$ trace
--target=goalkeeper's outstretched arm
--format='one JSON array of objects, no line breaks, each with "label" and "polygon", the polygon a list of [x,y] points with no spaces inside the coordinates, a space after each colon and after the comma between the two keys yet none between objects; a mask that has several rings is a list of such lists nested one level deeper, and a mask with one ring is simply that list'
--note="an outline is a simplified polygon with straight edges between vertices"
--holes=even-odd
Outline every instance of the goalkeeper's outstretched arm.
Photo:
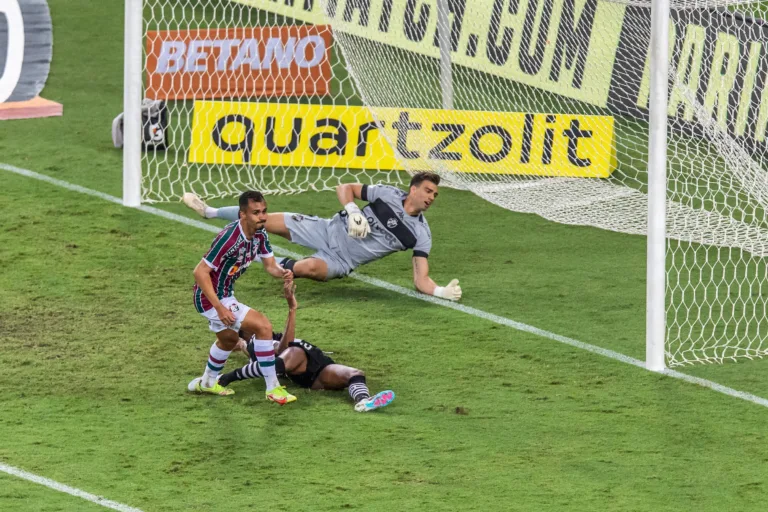
[{"label": "goalkeeper's outstretched arm", "polygon": [[461,298],[462,294],[458,279],[452,280],[447,286],[443,287],[438,286],[429,276],[429,266],[427,258],[416,256],[412,260],[413,264],[414,278],[414,284],[417,290],[425,294],[431,295],[453,301],[457,301]]}]

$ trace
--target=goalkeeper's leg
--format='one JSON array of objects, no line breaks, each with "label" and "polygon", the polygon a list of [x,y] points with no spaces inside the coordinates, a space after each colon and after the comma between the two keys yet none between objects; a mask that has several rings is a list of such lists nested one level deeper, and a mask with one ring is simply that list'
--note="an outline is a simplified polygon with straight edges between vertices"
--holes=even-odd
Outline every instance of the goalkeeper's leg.
[{"label": "goalkeeper's leg", "polygon": [[[217,218],[233,222],[239,220],[239,214],[240,210],[239,206],[215,208],[209,206],[195,194],[191,193],[186,193],[181,197],[184,204],[204,218]],[[265,228],[268,233],[279,235],[291,241],[291,235],[285,224],[283,213],[270,213]]]},{"label": "goalkeeper's leg", "polygon": [[317,281],[328,281],[329,269],[327,262],[319,258],[312,257],[302,259],[297,261],[291,258],[287,257],[279,260],[280,265],[284,268],[292,271],[297,278],[308,278]]}]

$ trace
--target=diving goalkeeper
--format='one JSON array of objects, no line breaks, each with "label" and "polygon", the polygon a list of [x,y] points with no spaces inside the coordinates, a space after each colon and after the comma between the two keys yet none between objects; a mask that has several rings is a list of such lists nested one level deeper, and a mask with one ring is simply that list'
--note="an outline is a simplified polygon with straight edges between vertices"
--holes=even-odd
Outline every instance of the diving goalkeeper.
[{"label": "diving goalkeeper", "polygon": [[[265,228],[268,233],[279,235],[293,242],[316,251],[312,256],[296,261],[286,257],[279,262],[296,276],[321,281],[344,277],[358,267],[398,251],[413,250],[413,275],[415,288],[423,293],[458,302],[462,294],[458,280],[454,279],[445,287],[438,286],[429,276],[428,258],[432,244],[430,228],[423,214],[437,198],[440,176],[429,172],[419,172],[412,177],[408,194],[393,186],[382,185],[344,184],[337,187],[337,196],[344,209],[329,219],[293,213],[269,213]],[[182,199],[185,204],[203,217],[236,220],[239,207],[209,208],[196,194],[186,193]],[[355,198],[369,203],[361,210],[355,202]]]}]

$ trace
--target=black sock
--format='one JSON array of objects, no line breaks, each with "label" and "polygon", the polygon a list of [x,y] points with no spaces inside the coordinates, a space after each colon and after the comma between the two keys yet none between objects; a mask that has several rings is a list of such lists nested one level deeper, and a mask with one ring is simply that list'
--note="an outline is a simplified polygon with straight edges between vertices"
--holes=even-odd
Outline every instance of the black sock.
[{"label": "black sock", "polygon": [[286,375],[285,368],[285,363],[282,358],[281,359],[278,355],[275,359],[275,367],[276,373],[278,376],[282,376]]},{"label": "black sock", "polygon": [[279,261],[281,266],[285,269],[292,271],[296,262],[297,261],[293,259],[288,257],[286,257]]},{"label": "black sock", "polygon": [[253,362],[241,368],[223,375],[219,379],[219,384],[226,387],[233,382],[254,378],[262,377],[259,367],[257,362]]},{"label": "black sock", "polygon": [[365,376],[358,375],[349,379],[348,384],[348,391],[354,403],[357,403],[363,400],[370,398],[370,393],[366,384],[366,380]]}]

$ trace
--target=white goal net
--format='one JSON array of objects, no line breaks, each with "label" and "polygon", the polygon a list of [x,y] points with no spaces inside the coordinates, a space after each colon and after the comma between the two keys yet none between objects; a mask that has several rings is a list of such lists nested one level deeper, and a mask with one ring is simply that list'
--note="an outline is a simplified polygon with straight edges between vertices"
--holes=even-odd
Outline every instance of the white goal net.
[{"label": "white goal net", "polygon": [[[357,143],[355,136],[371,115],[361,102],[329,25],[305,23],[276,14],[273,9],[258,9],[230,0],[144,0],[143,46],[144,50],[144,97],[165,102],[167,120],[165,149],[142,152],[142,202],[177,200],[184,192],[194,192],[206,198],[234,196],[250,187],[269,194],[331,189],[343,181],[375,183],[402,183],[404,172],[379,166],[375,158],[343,158],[333,153],[322,134],[334,126],[317,126],[318,121],[333,115],[348,126],[348,148]],[[375,147],[369,147],[368,154],[376,156]],[[145,120],[146,126],[154,126],[153,120]]]},{"label": "white goal net", "polygon": [[[248,186],[279,193],[329,188],[344,180],[399,183],[407,180],[407,171],[435,170],[452,186],[465,189],[512,211],[535,213],[556,222],[592,226],[632,234],[646,233],[650,19],[650,1],[558,0],[437,0],[145,0],[146,40],[157,39],[157,30],[176,44],[147,46],[147,87],[185,87],[195,94],[168,100],[170,145],[166,151],[144,153],[143,199],[168,200],[190,189],[207,197],[231,195]],[[766,127],[768,123],[768,32],[759,3],[673,1],[670,31],[670,83],[668,144],[667,363],[673,365],[762,356],[768,352],[768,324],[763,323],[768,305],[768,230],[764,206],[768,198]],[[172,83],[155,75],[159,65],[183,75]]]}]

